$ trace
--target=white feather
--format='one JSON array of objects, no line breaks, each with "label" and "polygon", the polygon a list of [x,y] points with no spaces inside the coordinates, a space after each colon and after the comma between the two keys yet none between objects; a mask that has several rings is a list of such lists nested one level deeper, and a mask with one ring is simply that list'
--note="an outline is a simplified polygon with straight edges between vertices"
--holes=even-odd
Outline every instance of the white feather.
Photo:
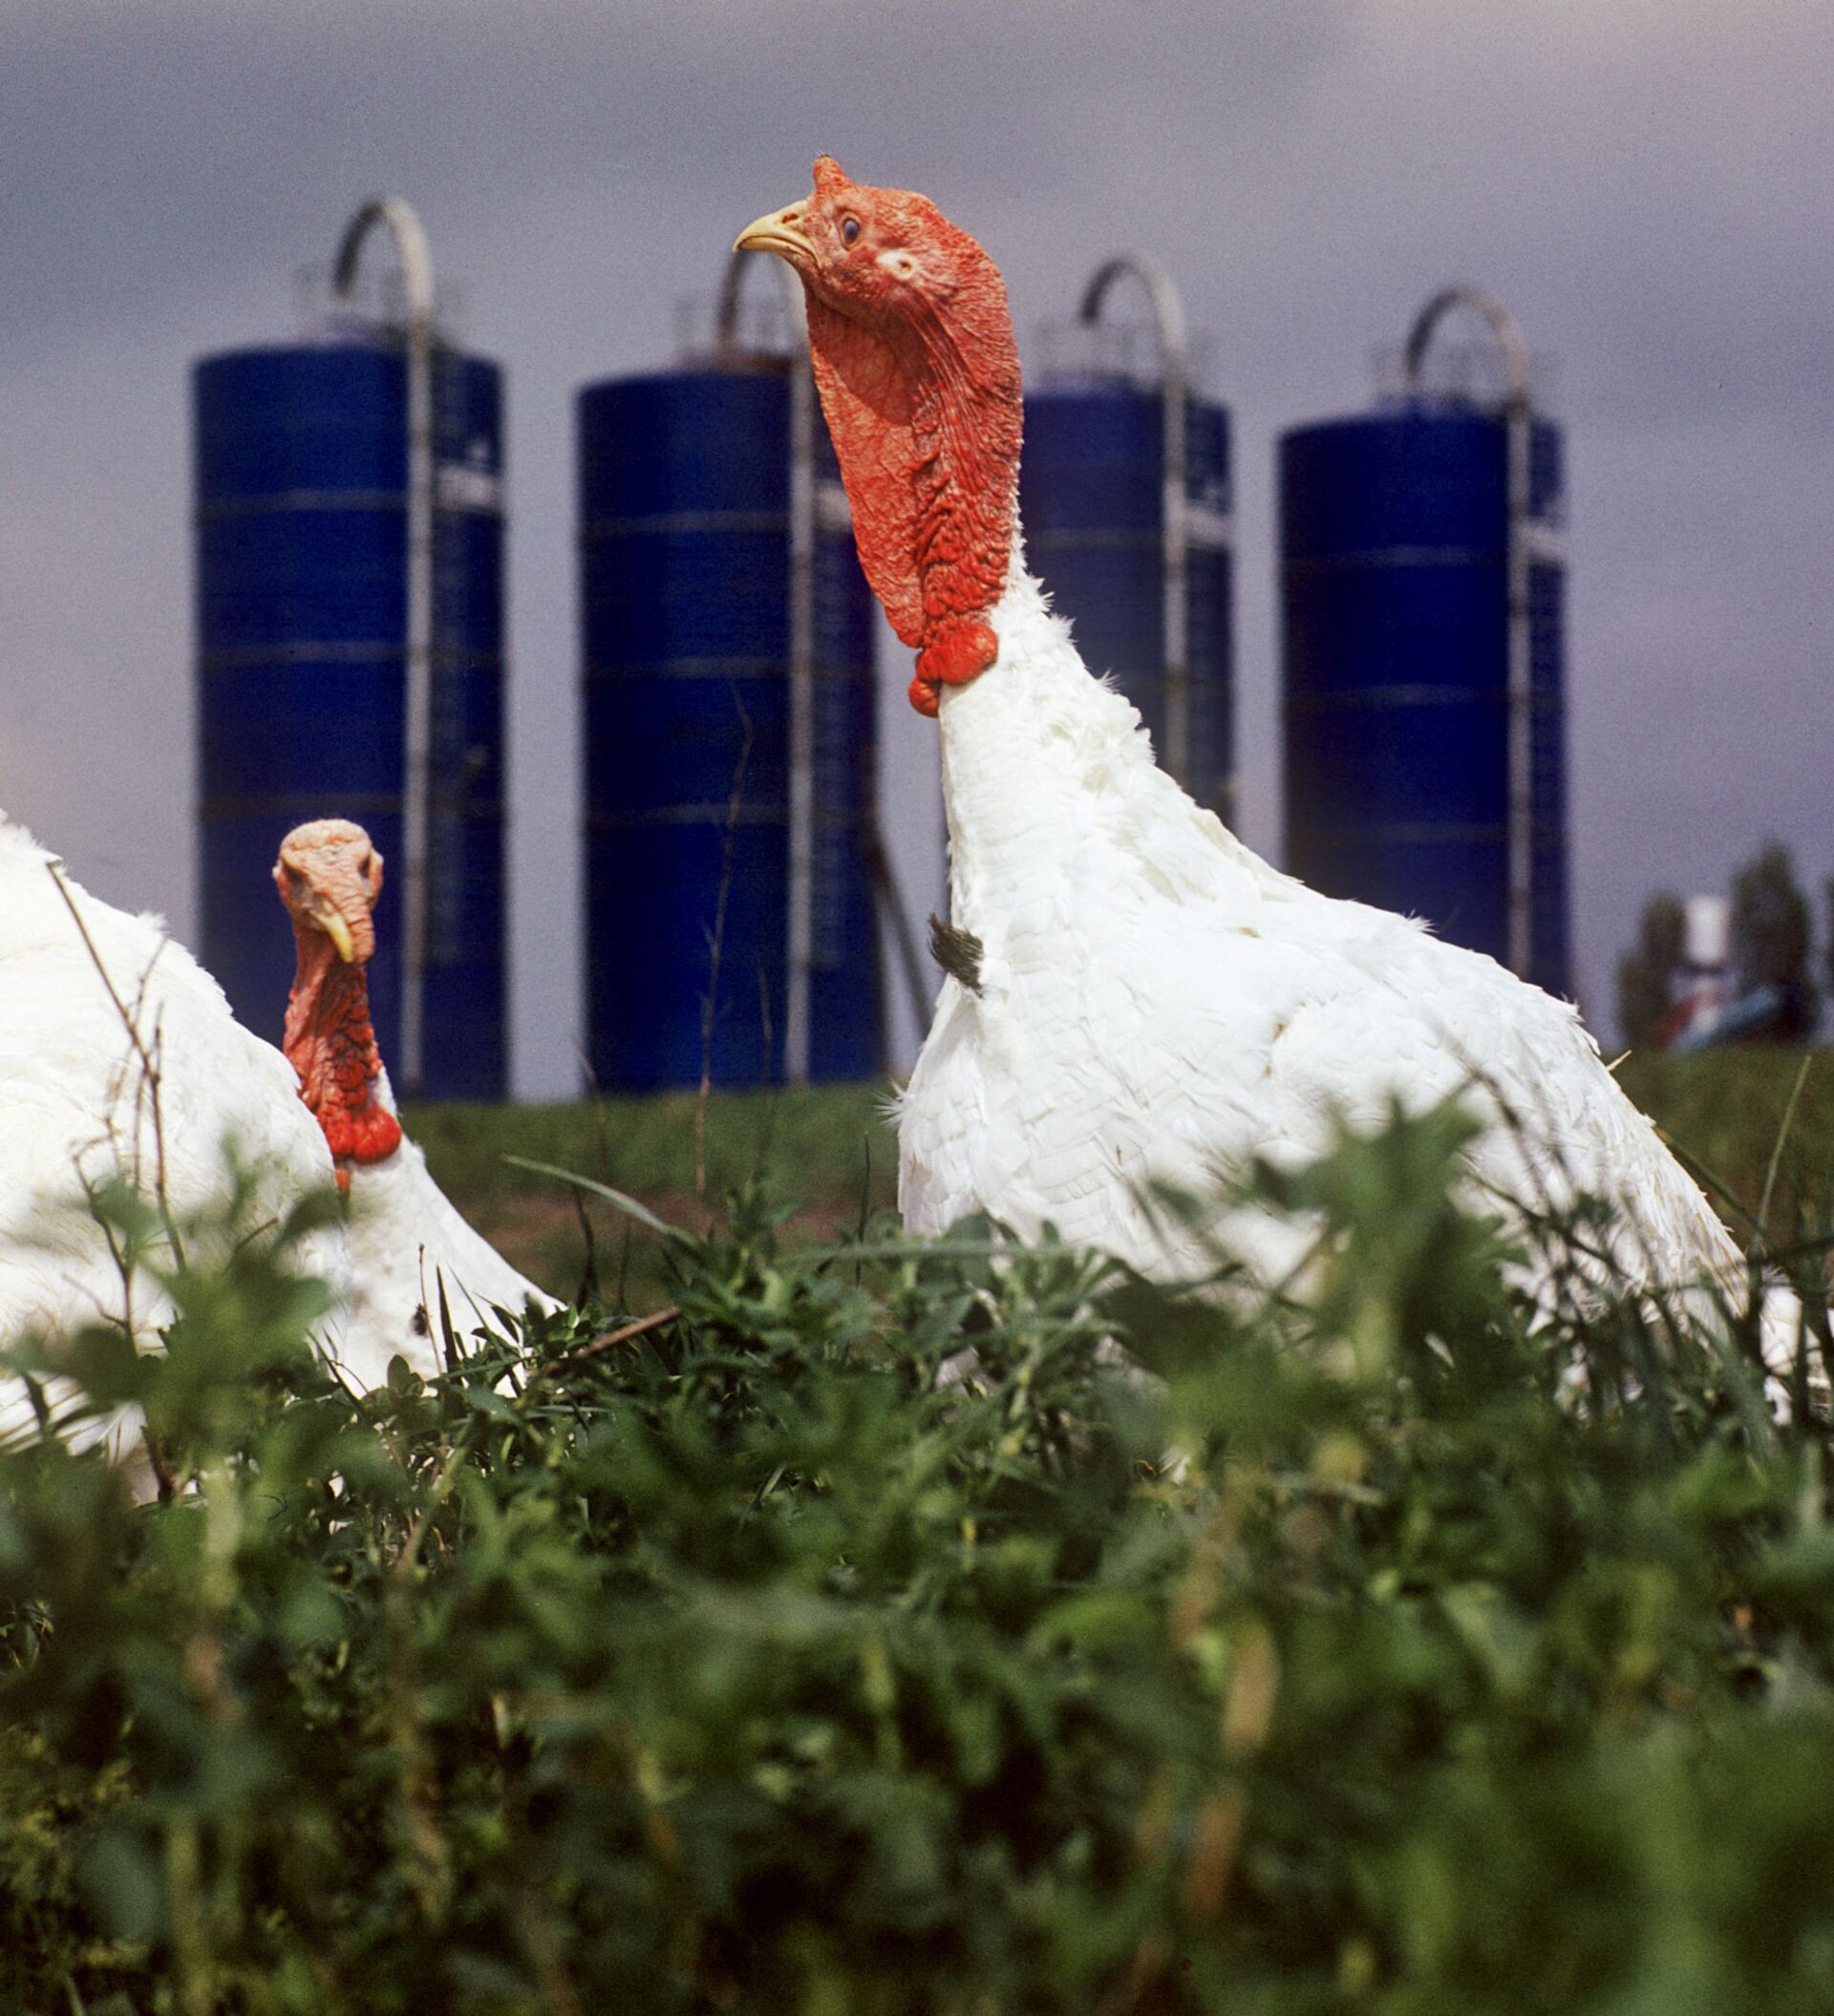
[{"label": "white feather", "polygon": [[[1257,1156],[1293,1164],[1326,1149],[1334,1114],[1374,1124],[1394,1097],[1415,1112],[1464,1088],[1491,1124],[1471,1157],[1479,1178],[1525,1205],[1566,1201],[1577,1188],[1612,1198],[1627,1215],[1618,1259],[1647,1284],[1737,1283],[1742,1260],[1710,1205],[1607,1070],[1573,1008],[1409,919],[1318,894],[1263,862],[1159,769],[1136,709],[1086,668],[1016,547],[1007,592],[989,619],[1001,645],[996,664],[969,685],[944,690],[940,711],[943,781],[950,845],[952,923],[982,941],[980,992],[948,978],[900,1111],[900,1204],[910,1229],[936,1234],[968,1212],[988,1211],[1030,1237],[1051,1222],[1067,1241],[1111,1252],[1160,1277],[1193,1268],[1201,1256],[1141,1202],[1141,1185],[1155,1178],[1201,1188]],[[1300,1232],[1265,1218],[1216,1228],[1265,1277],[1283,1276],[1299,1253]],[[1497,1123],[1500,1105],[1522,1115],[1525,1137]]]},{"label": "white feather", "polygon": [[[284,1056],[237,1024],[219,987],[153,915],[133,916],[91,897],[57,867],[81,923],[80,929],[53,874],[55,859],[0,816],[0,1338],[10,1342],[34,1332],[54,1340],[99,1321],[123,1325],[138,1346],[152,1344],[173,1311],[145,1273],[126,1284],[89,1205],[90,1189],[120,1176],[149,1195],[160,1184],[175,1220],[207,1218],[228,1201],[225,1150],[232,1150],[253,1176],[255,1220],[278,1218],[302,1195],[331,1184],[331,1163],[322,1133],[299,1100],[295,1074]],[[298,1250],[298,1266],[327,1282],[341,1305],[349,1284],[345,1241],[335,1232],[316,1235]],[[33,1412],[22,1383],[0,1388],[0,1439],[30,1429]],[[158,1122],[148,1072],[127,1025],[130,1018],[158,1072]],[[87,1424],[75,1439],[122,1438],[123,1423]],[[336,1348],[343,1326],[341,1308],[326,1326],[322,1343]]]},{"label": "white feather", "polygon": [[[481,1326],[501,1332],[501,1308],[520,1320],[529,1304],[544,1313],[561,1305],[512,1266],[470,1226],[429,1175],[422,1150],[404,1135],[397,1150],[381,1161],[352,1168],[346,1222],[351,1263],[350,1315],[341,1357],[352,1375],[366,1387],[381,1383],[390,1358],[398,1351],[416,1370],[430,1375],[442,1368],[438,1332],[442,1295],[456,1330],[466,1336]],[[382,1104],[395,1111],[385,1071],[376,1087]]]},{"label": "white feather", "polygon": [[[253,1220],[278,1220],[300,1198],[333,1184],[331,1157],[286,1056],[238,1025],[220,987],[153,915],[133,916],[87,895],[23,829],[0,817],[0,1343],[36,1334],[54,1343],[97,1321],[122,1326],[139,1348],[155,1345],[173,1309],[143,1269],[127,1283],[90,1205],[92,1189],[120,1176],[150,1196],[161,1187],[174,1220],[209,1220],[229,1204],[228,1151],[253,1175]],[[296,1265],[330,1285],[335,1303],[315,1342],[363,1388],[378,1385],[396,1351],[423,1374],[440,1369],[440,1348],[421,1307],[438,1308],[440,1284],[456,1324],[468,1332],[499,1307],[556,1306],[473,1231],[431,1179],[420,1150],[407,1140],[384,1162],[355,1169],[341,1222],[301,1243]],[[0,1381],[0,1442],[32,1432],[35,1415],[23,1381]],[[123,1417],[75,1428],[71,1440],[123,1448],[139,1430]],[[66,1382],[47,1390],[54,1411],[75,1397]],[[158,1069],[157,1105],[141,1048]],[[208,1263],[213,1254],[192,1250],[187,1262]]]}]

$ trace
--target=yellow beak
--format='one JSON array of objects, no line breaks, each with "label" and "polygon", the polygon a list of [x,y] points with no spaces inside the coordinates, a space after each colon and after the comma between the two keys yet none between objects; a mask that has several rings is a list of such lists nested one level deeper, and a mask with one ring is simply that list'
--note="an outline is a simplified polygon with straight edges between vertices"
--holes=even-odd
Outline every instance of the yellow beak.
[{"label": "yellow beak", "polygon": [[735,242],[734,250],[763,250],[793,261],[799,257],[813,262],[817,256],[814,244],[800,227],[799,205],[793,204],[759,218],[742,231]]},{"label": "yellow beak", "polygon": [[341,960],[348,965],[354,959],[354,943],[349,924],[341,913],[331,903],[322,902],[313,904],[309,914],[314,922],[331,941]]}]

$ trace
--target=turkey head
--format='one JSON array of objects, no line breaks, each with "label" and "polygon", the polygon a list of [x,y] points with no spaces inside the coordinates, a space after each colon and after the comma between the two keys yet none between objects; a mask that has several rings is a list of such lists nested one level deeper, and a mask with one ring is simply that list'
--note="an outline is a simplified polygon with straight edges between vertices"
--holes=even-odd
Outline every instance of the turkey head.
[{"label": "turkey head", "polygon": [[812,196],[760,218],[740,234],[735,248],[766,250],[785,259],[804,284],[814,374],[851,506],[855,537],[864,570],[900,639],[920,652],[909,696],[920,711],[935,716],[942,687],[970,680],[995,660],[999,643],[985,618],[1003,593],[1012,559],[1022,416],[1019,364],[1003,281],[985,250],[919,193],[858,185],[827,156],[815,161]]},{"label": "turkey head", "polygon": [[382,886],[382,859],[360,826],[349,821],[326,818],[294,828],[282,842],[273,879],[293,923],[297,961],[282,1047],[299,1075],[302,1097],[319,1121],[337,1168],[339,1188],[349,1190],[349,1164],[379,1161],[393,1153],[402,1139],[399,1122],[383,1099],[382,1068],[370,1012],[365,966],[375,949],[372,912]]}]

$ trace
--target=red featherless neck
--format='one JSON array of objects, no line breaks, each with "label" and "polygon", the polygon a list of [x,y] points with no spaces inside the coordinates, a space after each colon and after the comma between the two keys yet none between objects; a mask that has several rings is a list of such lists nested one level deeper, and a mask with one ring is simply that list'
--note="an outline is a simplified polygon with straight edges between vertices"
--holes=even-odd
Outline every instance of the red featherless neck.
[{"label": "red featherless neck", "polygon": [[815,377],[847,492],[862,565],[901,640],[920,652],[909,697],[921,712],[936,715],[942,687],[970,680],[995,660],[999,643],[985,619],[1004,591],[1013,556],[1022,418],[1019,361],[1003,280],[983,247],[915,193],[863,187],[826,157],[816,163],[814,197],[781,215],[810,245],[811,257],[790,257],[804,281]]},{"label": "red featherless neck", "polygon": [[344,961],[324,932],[295,918],[297,969],[287,1011],[283,1049],[300,1077],[301,1095],[322,1128],[336,1165],[339,1189],[349,1189],[349,1164],[373,1163],[391,1156],[403,1138],[399,1121],[377,1096],[381,1064],[371,1017],[366,974],[362,965]]}]

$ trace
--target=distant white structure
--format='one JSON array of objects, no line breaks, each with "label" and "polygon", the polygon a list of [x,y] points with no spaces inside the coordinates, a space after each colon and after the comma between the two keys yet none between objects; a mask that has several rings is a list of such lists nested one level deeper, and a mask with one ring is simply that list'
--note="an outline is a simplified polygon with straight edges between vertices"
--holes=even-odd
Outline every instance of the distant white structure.
[{"label": "distant white structure", "polygon": [[1676,976],[1675,997],[1665,1034],[1667,1048],[1692,1049],[1709,1044],[1725,1022],[1734,998],[1730,959],[1731,905],[1728,897],[1699,893],[1684,900],[1683,963]]},{"label": "distant white structure", "polygon": [[1726,970],[1730,961],[1731,900],[1721,895],[1706,894],[1690,897],[1685,903],[1684,951],[1688,966],[1705,970]]}]

